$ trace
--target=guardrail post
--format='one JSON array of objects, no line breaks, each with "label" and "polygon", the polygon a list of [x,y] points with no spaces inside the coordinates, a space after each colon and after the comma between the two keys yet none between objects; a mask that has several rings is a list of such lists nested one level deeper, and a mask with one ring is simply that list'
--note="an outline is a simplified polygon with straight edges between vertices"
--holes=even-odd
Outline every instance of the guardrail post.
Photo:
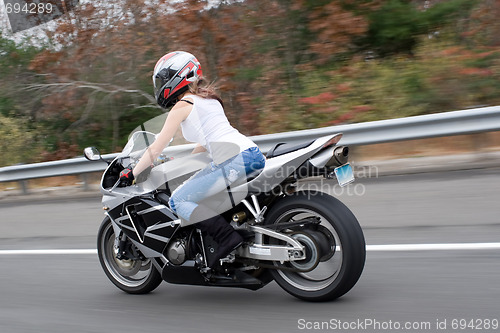
[{"label": "guardrail post", "polygon": [[88,191],[89,189],[88,178],[87,174],[81,174],[81,179],[83,183],[83,189],[84,191]]},{"label": "guardrail post", "polygon": [[21,180],[20,182],[19,180],[19,185],[23,195],[27,195],[28,193],[28,185],[27,180]]},{"label": "guardrail post", "polygon": [[478,133],[475,135],[474,146],[476,150],[476,152],[481,152],[488,148],[491,145],[489,133],[488,132],[484,132],[482,133]]}]

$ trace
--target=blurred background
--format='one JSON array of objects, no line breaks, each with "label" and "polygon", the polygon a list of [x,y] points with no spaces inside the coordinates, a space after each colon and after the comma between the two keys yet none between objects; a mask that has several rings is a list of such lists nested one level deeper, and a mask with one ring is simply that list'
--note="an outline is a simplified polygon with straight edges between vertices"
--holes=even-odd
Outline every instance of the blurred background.
[{"label": "blurred background", "polygon": [[99,147],[103,153],[117,152],[123,147],[130,132],[140,124],[162,113],[155,103],[152,93],[151,75],[155,63],[165,53],[175,50],[189,51],[199,58],[207,78],[217,83],[225,103],[226,112],[233,125],[247,136],[425,114],[500,104],[500,2],[491,0],[440,0],[428,1],[387,0],[362,1],[342,0],[246,0],[242,1],[190,0],[179,1],[113,0],[109,1],[82,1],[70,11],[48,24],[15,33],[10,28],[4,6],[0,6],[0,148],[0,166],[64,159],[80,155],[83,147],[91,145]]},{"label": "blurred background", "polygon": [[[146,0],[64,0],[73,9],[45,24],[13,33],[4,5],[15,0],[0,0],[0,167],[80,157],[84,146],[96,146],[104,153],[120,152],[133,128],[164,113],[154,102],[151,75],[156,61],[167,52],[184,49],[199,57],[206,77],[218,85],[230,122],[244,134],[257,135],[500,105],[500,1],[496,0]],[[326,321],[333,317],[347,322],[366,319],[433,322],[448,320],[448,332],[453,318],[498,320],[500,260],[500,196],[499,187],[500,135],[499,131],[352,147],[352,160],[362,167],[355,183],[334,194],[354,212],[364,230],[367,245],[455,243],[478,246],[449,251],[375,251],[369,247],[365,271],[355,288],[337,302],[315,304],[299,302],[272,284],[257,293],[246,290],[163,285],[152,295],[130,298],[113,287],[100,269],[95,252],[95,236],[103,215],[97,185],[101,173],[47,178],[0,184],[0,257],[1,267],[0,332],[102,332],[106,331],[175,332],[298,332],[297,319]],[[84,249],[89,254],[21,254],[25,249]],[[82,191],[82,184],[92,183],[91,191]],[[28,196],[18,189],[30,188]]]}]

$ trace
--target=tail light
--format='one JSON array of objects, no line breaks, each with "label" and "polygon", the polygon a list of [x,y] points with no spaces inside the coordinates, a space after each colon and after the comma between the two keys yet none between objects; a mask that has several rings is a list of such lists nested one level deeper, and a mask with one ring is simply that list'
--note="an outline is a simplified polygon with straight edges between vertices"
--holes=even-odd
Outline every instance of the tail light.
[{"label": "tail light", "polygon": [[322,149],[329,147],[333,145],[335,145],[339,142],[343,135],[344,134],[339,133],[333,137],[322,146]]}]

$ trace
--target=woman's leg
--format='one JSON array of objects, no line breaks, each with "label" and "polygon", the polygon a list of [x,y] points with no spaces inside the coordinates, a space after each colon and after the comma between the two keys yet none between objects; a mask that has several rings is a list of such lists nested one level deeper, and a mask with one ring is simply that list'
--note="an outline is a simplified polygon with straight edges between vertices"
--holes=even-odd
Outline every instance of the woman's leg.
[{"label": "woman's leg", "polygon": [[172,193],[170,204],[171,208],[181,217],[192,223],[198,223],[197,225],[202,232],[211,236],[218,244],[217,254],[206,264],[210,267],[214,267],[221,258],[225,257],[241,244],[243,239],[223,218],[210,208],[199,204],[202,200],[211,196],[224,190],[234,182],[242,177],[246,177],[247,173],[256,169],[263,168],[265,161],[261,153],[254,151],[246,151],[233,158],[217,166],[212,163],[192,177]]},{"label": "woman's leg", "polygon": [[246,176],[245,165],[242,154],[239,154],[234,158],[219,165],[215,165],[212,163],[194,175],[173,192],[169,203],[172,209],[182,218],[192,223],[200,222],[199,220],[191,218],[192,213],[201,201],[225,190],[230,184],[239,179]]},{"label": "woman's leg", "polygon": [[[207,266],[212,268],[220,261],[218,260],[225,257],[228,255],[243,242],[242,236],[220,215],[208,208],[200,204],[192,212],[191,218],[201,221],[195,225],[203,232],[203,234],[211,236],[214,241],[217,242],[218,246],[216,254],[207,258]],[[212,216],[209,218],[205,218],[208,216]]]}]

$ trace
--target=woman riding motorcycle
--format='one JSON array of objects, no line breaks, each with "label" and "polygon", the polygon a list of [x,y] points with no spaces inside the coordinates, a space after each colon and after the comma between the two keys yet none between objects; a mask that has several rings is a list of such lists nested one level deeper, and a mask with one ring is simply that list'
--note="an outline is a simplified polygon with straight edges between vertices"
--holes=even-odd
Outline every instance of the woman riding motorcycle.
[{"label": "woman riding motorcycle", "polygon": [[122,185],[131,185],[136,177],[149,168],[169,143],[180,126],[184,137],[188,141],[198,143],[193,153],[207,151],[212,159],[211,163],[194,175],[172,193],[169,203],[171,208],[177,215],[191,224],[196,222],[199,229],[213,238],[218,244],[217,254],[212,261],[207,263],[208,267],[213,267],[242,243],[243,239],[228,223],[225,219],[210,208],[199,203],[204,199],[225,189],[237,180],[244,179],[248,173],[262,169],[265,164],[265,158],[255,143],[231,126],[224,112],[222,101],[212,86],[205,83],[200,63],[191,53],[176,51],[167,54],[160,58],[154,69],[153,79],[156,102],[163,108],[172,107],[161,131],[154,142],[150,145],[135,167],[124,169],[119,176]]}]

